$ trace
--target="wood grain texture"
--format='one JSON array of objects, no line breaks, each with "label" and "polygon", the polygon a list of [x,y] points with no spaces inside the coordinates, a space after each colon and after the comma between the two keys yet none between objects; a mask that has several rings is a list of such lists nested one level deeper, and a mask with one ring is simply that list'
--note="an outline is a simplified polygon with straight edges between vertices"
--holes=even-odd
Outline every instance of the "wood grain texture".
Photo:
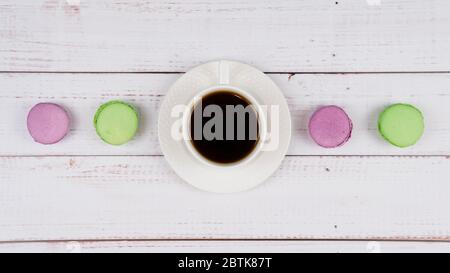
[{"label": "wood grain texture", "polygon": [[152,71],[186,71],[193,66],[211,60],[224,58],[242,61],[259,67],[267,72],[422,71],[450,71],[450,2],[446,0],[380,0],[380,5],[370,5],[374,0],[361,1],[347,0],[336,1],[324,0],[263,0],[240,1],[192,0],[164,1],[160,0],[82,0],[80,6],[69,6],[65,0],[3,0],[0,4],[0,71]]},{"label": "wood grain texture", "polygon": [[[274,74],[270,76],[283,90],[291,111],[293,133],[291,146],[289,150],[289,155],[450,155],[450,150],[450,87],[450,74],[391,74],[321,75],[300,74],[294,75]],[[180,75],[173,74],[21,74],[0,74],[0,99],[2,103],[0,110],[0,155],[161,155],[157,137],[157,119],[159,106],[170,86]],[[111,99],[122,99],[137,105],[141,114],[141,128],[135,140],[121,147],[115,147],[102,143],[96,134],[93,125],[93,116],[99,105]],[[414,147],[402,149],[391,146],[380,137],[377,131],[377,120],[379,112],[386,106],[396,102],[415,103],[423,112],[426,119],[426,131],[420,142]],[[35,103],[49,101],[63,104],[71,113],[73,122],[70,134],[58,145],[46,146],[34,143],[26,129],[26,117],[29,110]],[[320,105],[335,104],[344,107],[354,122],[353,138],[344,146],[336,149],[324,149],[316,145],[310,138],[307,131],[307,124],[310,116]]]},{"label": "wood grain texture", "polygon": [[412,253],[416,252],[435,253],[446,253],[450,252],[450,243],[442,242],[388,242],[366,241],[296,241],[292,240],[286,241],[234,241],[229,241],[105,241],[83,242],[72,241],[64,242],[5,243],[0,244],[0,253],[12,252],[15,253],[83,253],[113,253],[117,252],[126,253],[229,253],[237,252],[242,253],[343,253]]},{"label": "wood grain texture", "polygon": [[[448,242],[424,243],[415,240],[450,241],[450,217],[448,213],[450,188],[450,50],[450,0],[381,0],[381,5],[368,5],[377,1],[286,0],[282,1],[194,0],[82,0],[79,6],[69,5],[63,0],[1,0],[0,5],[0,169],[0,252],[16,251],[97,252],[121,251],[130,252],[220,252],[237,251],[301,252],[305,251],[350,252],[450,251]],[[198,191],[179,179],[164,161],[157,140],[157,115],[159,106],[171,84],[184,72],[196,65],[215,59],[232,59],[251,64],[270,74],[285,94],[293,117],[293,136],[289,154],[278,171],[261,186],[251,191],[230,195],[219,195]],[[426,131],[421,141],[411,149],[397,149],[384,142],[376,132],[376,116],[386,105],[396,102],[413,103],[422,110],[426,119]],[[122,99],[135,104],[141,112],[141,128],[135,140],[121,147],[114,147],[101,143],[93,130],[92,119],[99,104],[113,99]],[[353,137],[347,145],[331,150],[319,149],[308,137],[306,126],[309,116],[317,107],[326,104],[338,104],[346,109],[355,124]],[[73,122],[70,134],[58,145],[44,146],[33,143],[25,127],[26,113],[35,103],[44,101],[58,102],[70,110]],[[413,243],[384,242],[371,244],[365,242],[261,241],[241,242],[232,239],[310,239],[413,240]],[[220,241],[172,241],[181,239],[224,240]],[[337,72],[357,72],[349,74],[331,74]]]},{"label": "wood grain texture", "polygon": [[450,184],[448,180],[450,173],[450,159],[446,157],[287,157],[279,170],[265,183],[253,190],[241,193],[224,195],[207,193],[193,188],[178,178],[161,156],[113,157],[0,157],[0,241],[48,240],[159,239],[335,239],[450,240],[450,217],[445,208],[449,206]]}]

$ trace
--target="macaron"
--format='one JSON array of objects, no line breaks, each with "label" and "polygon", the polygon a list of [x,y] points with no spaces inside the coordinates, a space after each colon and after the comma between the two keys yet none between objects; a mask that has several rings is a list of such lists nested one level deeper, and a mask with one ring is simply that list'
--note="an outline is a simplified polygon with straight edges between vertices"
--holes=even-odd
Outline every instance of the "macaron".
[{"label": "macaron", "polygon": [[378,123],[378,129],[383,138],[392,144],[398,147],[408,147],[413,145],[420,139],[423,134],[425,125],[424,124],[424,118],[420,110],[412,105],[399,103],[388,106],[379,116]]},{"label": "macaron", "polygon": [[342,108],[334,105],[328,105],[320,108],[314,112],[309,122],[309,133],[313,140],[319,145],[325,148],[333,148],[344,145],[349,140],[351,136],[353,126],[350,118]]},{"label": "macaron", "polygon": [[27,119],[27,127],[30,134],[36,142],[47,145],[56,143],[62,140],[68,133],[70,126],[70,117],[64,108],[58,104],[50,103],[40,103],[36,105],[29,111]]},{"label": "macaron", "polygon": [[139,126],[139,118],[138,113],[134,107],[122,101],[111,101],[100,106],[95,115],[94,120],[94,124],[97,133],[102,140],[111,145],[121,145],[130,141],[135,135]]}]

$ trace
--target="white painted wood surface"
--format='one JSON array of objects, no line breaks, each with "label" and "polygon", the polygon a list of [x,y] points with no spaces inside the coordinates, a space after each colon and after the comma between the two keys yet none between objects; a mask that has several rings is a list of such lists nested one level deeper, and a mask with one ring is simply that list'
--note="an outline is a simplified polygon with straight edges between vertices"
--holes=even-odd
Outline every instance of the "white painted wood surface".
[{"label": "white painted wood surface", "polygon": [[185,71],[193,66],[210,60],[223,58],[243,61],[270,72],[393,71],[448,71],[450,60],[450,37],[449,18],[450,2],[446,0],[380,0],[381,5],[374,5],[378,0],[263,0],[208,0],[204,1],[194,0],[82,0],[79,7],[69,6],[65,0],[2,0],[0,4],[0,71],[149,71]]},{"label": "white painted wood surface", "polygon": [[[450,217],[446,210],[450,205],[450,89],[450,2],[446,0],[381,0],[381,5],[368,5],[377,1],[282,0],[246,1],[81,0],[80,6],[69,6],[65,0],[1,0],[0,5],[0,193],[0,251],[68,251],[66,241],[79,240],[83,251],[166,251],[323,252],[368,251],[367,242],[277,241],[228,241],[235,239],[269,239],[408,240],[416,242],[381,242],[381,249],[386,251],[450,251],[447,243],[415,241],[450,241]],[[251,191],[230,195],[209,194],[190,187],[174,174],[162,157],[157,140],[156,124],[158,107],[170,85],[185,71],[197,64],[221,58],[233,59],[251,64],[268,73],[284,92],[293,116],[293,140],[287,157],[278,171],[263,185]],[[394,148],[385,143],[376,133],[376,116],[383,107],[394,102],[414,103],[423,110],[426,120],[426,133],[418,145],[407,149]],[[99,141],[92,127],[92,117],[99,104],[112,99],[123,99],[136,104],[141,112],[142,126],[135,140],[123,147],[111,147]],[[313,110],[322,104],[339,104],[347,110],[355,125],[353,139],[343,147],[332,150],[318,149],[307,136],[306,123]],[[26,113],[31,106],[40,101],[54,101],[68,107],[73,119],[73,127],[68,137],[57,146],[41,146],[32,142],[25,128]],[[180,239],[224,240],[218,241],[171,241]]]},{"label": "white painted wood surface", "polygon": [[363,157],[359,156],[343,157],[291,156],[286,158],[280,169],[266,182],[252,191],[234,194],[214,194],[200,191],[179,180],[161,156],[112,156],[100,157],[0,157],[0,220],[0,241],[128,239],[349,239],[450,240],[450,215],[446,211],[448,204],[450,161],[449,157]]},{"label": "white painted wood surface", "polygon": [[[292,116],[293,135],[289,155],[450,155],[450,150],[450,79],[450,74],[355,74],[347,75],[301,74],[293,75],[274,74],[270,75],[283,91],[287,99]],[[9,74],[0,74],[2,108],[0,108],[0,149],[0,155],[161,155],[157,137],[157,119],[159,106],[171,84],[178,78],[178,74]],[[405,149],[396,148],[385,142],[377,133],[377,122],[378,114],[385,106],[397,102],[403,102],[415,104],[422,110],[426,118],[426,132],[421,140],[416,146]],[[93,117],[99,105],[111,99],[123,99],[136,105],[141,113],[141,129],[135,140],[121,147],[113,147],[102,142],[97,136],[93,127]],[[43,101],[53,101],[66,106],[71,113],[73,120],[72,131],[60,144],[51,146],[45,146],[34,143],[27,132],[25,120],[29,110],[35,103]],[[345,108],[354,123],[353,137],[345,146],[335,149],[324,149],[316,145],[309,137],[307,130],[308,119],[317,107],[329,104],[337,104]]]},{"label": "white painted wood surface", "polygon": [[203,241],[121,241],[79,242],[75,241],[44,243],[46,242],[24,243],[10,243],[0,244],[0,253],[14,252],[17,253],[27,252],[39,253],[43,252],[52,253],[113,253],[118,251],[128,253],[195,253],[199,252],[206,253],[227,253],[231,252],[248,253],[307,253],[311,252],[318,253],[411,253],[419,252],[440,253],[446,253],[450,252],[450,243],[446,242],[396,242],[362,241],[297,241],[293,240],[285,241]]}]

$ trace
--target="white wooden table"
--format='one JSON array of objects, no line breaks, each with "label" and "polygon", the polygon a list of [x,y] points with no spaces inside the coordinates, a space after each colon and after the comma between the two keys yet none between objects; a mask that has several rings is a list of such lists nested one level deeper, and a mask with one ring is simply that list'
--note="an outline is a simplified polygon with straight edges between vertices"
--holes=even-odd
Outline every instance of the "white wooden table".
[{"label": "white wooden table", "polygon": [[[174,0],[81,0],[80,5],[69,4],[64,0],[0,0],[0,251],[249,251],[253,252],[268,251],[450,251],[450,43],[450,1],[446,0],[307,0]],[[244,193],[220,195],[197,191],[176,176],[162,157],[157,138],[157,115],[159,106],[170,85],[184,72],[196,65],[216,59],[238,60],[256,66],[269,74],[285,93],[293,119],[293,139],[288,155],[279,170],[260,187]],[[113,147],[100,142],[92,126],[93,115],[99,104],[112,99],[122,99],[137,105],[142,115],[142,127],[135,140],[121,147]],[[418,145],[400,150],[389,145],[378,136],[376,128],[377,113],[392,102],[414,103],[423,111],[426,118],[426,132]],[[305,125],[311,112],[324,103],[342,105],[352,117],[355,127],[352,140],[343,147],[331,150],[319,148],[308,137]],[[68,137],[60,144],[49,146],[36,145],[28,135],[25,124],[26,114],[31,106],[43,100],[60,103],[72,111],[73,127]]]}]

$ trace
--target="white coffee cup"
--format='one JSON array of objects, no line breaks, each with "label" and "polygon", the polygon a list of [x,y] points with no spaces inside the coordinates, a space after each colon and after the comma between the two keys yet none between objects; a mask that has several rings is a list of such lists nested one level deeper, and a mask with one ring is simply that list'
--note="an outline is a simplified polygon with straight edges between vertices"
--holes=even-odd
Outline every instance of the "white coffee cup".
[{"label": "white coffee cup", "polygon": [[[183,140],[188,151],[199,161],[209,166],[218,167],[234,167],[246,164],[255,158],[262,150],[267,134],[267,123],[265,114],[261,105],[249,92],[235,86],[229,85],[229,62],[225,61],[219,61],[219,84],[210,87],[197,93],[187,105],[183,114],[182,129]],[[252,151],[244,158],[236,162],[223,164],[212,161],[206,158],[197,151],[193,145],[190,133],[191,123],[191,116],[194,108],[197,103],[200,102],[203,97],[217,91],[228,91],[237,94],[247,100],[256,112],[258,120],[258,142]]]}]

